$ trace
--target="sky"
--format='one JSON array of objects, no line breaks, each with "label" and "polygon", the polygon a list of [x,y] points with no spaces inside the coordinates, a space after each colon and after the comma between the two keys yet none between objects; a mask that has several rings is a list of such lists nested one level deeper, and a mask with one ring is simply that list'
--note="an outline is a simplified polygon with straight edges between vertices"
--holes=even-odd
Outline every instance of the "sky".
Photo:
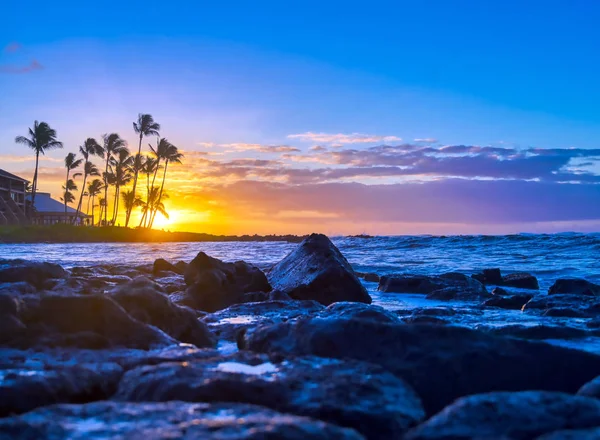
[{"label": "sky", "polygon": [[170,167],[166,185],[170,221],[160,217],[156,224],[166,229],[228,234],[323,232],[329,234],[487,234],[600,230],[600,56],[600,4],[586,0],[490,2],[459,0],[340,2],[334,1],[174,2],[50,2],[9,0],[2,4],[3,25],[0,29],[0,167],[29,179],[33,173],[33,154],[13,141],[37,120],[49,122],[65,147],[47,154],[41,162],[40,189],[59,197],[66,173],[61,163],[67,152],[75,152],[86,138],[116,132],[127,140],[132,151],[138,146],[132,123],[139,113],[151,113],[161,125],[161,134],[185,153],[184,164]]}]

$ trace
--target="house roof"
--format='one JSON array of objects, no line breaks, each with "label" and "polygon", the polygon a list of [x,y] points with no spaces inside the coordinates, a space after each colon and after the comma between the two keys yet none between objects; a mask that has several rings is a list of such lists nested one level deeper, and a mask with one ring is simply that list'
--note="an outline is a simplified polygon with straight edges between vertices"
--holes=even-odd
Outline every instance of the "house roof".
[{"label": "house roof", "polygon": [[[56,213],[64,215],[64,206],[63,202],[51,198],[50,193],[38,192],[37,191],[35,201],[35,208],[38,213],[43,214]],[[68,206],[67,207],[67,215],[76,213],[76,210]],[[85,217],[89,217],[84,213],[80,212],[80,216]],[[29,201],[32,197],[28,194],[27,198]]]},{"label": "house roof", "polygon": [[23,182],[27,182],[29,181],[20,177],[10,173],[4,170],[0,169],[0,176],[15,180],[17,180]]}]

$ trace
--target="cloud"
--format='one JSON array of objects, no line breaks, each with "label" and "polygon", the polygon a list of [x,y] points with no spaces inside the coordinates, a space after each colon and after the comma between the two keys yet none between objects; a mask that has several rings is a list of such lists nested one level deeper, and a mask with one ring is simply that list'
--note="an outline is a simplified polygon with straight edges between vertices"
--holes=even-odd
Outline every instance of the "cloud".
[{"label": "cloud", "polygon": [[309,148],[310,151],[318,152],[322,152],[327,151],[327,148],[323,146],[319,145],[316,145]]},{"label": "cloud", "polygon": [[4,47],[4,52],[7,53],[14,53],[18,51],[22,48],[22,45],[21,44],[16,42],[11,42],[13,43],[10,43]]},{"label": "cloud", "polygon": [[414,139],[415,144],[416,143],[430,143],[428,144],[437,143],[438,141],[438,140],[434,138],[418,138]]},{"label": "cloud", "polygon": [[321,143],[346,144],[368,143],[387,142],[394,142],[401,141],[401,138],[394,136],[384,136],[364,134],[359,133],[343,134],[339,133],[337,134],[319,133],[308,132],[300,134],[293,134],[286,136],[290,139],[296,139],[302,141],[307,141]]},{"label": "cloud", "polygon": [[6,65],[0,65],[0,73],[15,74],[22,74],[29,73],[34,71],[43,69],[43,67],[37,60],[33,60],[30,64],[26,66]]},{"label": "cloud", "polygon": [[266,145],[251,143],[226,143],[200,142],[196,145],[206,148],[220,148],[230,152],[240,152],[253,151],[263,153],[283,153],[300,152],[301,150],[295,147],[284,145]]}]

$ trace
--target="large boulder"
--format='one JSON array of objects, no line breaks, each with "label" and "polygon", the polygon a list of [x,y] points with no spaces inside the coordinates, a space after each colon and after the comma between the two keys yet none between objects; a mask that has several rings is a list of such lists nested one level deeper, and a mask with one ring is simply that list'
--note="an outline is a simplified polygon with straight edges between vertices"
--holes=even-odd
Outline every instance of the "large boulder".
[{"label": "large boulder", "polygon": [[263,326],[247,331],[245,337],[239,341],[239,347],[259,352],[310,355],[344,359],[350,358],[380,364],[412,385],[422,400],[427,413],[432,415],[457,398],[465,395],[502,390],[518,391],[532,389],[555,391],[574,392],[583,384],[600,374],[600,356],[589,353],[538,342],[501,337],[456,326],[387,324],[367,320],[310,318],[295,321]]},{"label": "large boulder", "polygon": [[162,272],[172,272],[180,275],[184,275],[185,269],[180,266],[179,267],[170,263],[164,259],[160,258],[154,261],[153,268],[153,274],[156,275]]},{"label": "large boulder", "polygon": [[394,275],[381,277],[378,290],[388,293],[401,293],[426,294],[430,299],[448,300],[453,299],[464,300],[490,298],[490,296],[485,287],[481,282],[466,275],[459,273],[448,273],[437,276],[413,275]]},{"label": "large boulder", "polygon": [[226,263],[200,252],[188,265],[185,271],[184,278],[188,288],[186,292],[187,298],[186,304],[194,308],[208,312],[218,311],[237,303],[244,302],[243,295],[252,292],[269,292],[271,287],[264,273],[256,267],[242,261],[231,263]]},{"label": "large boulder", "polygon": [[67,277],[68,273],[58,264],[43,262],[34,262],[22,260],[8,260],[0,259],[0,283],[7,283],[26,282],[34,286],[38,289],[43,289],[48,281],[54,279],[61,279]]},{"label": "large boulder", "polygon": [[595,296],[600,296],[600,285],[588,281],[583,279],[572,278],[568,279],[559,279],[549,288],[548,295],[565,294]]},{"label": "large boulder", "polygon": [[144,366],[129,371],[123,376],[115,400],[147,402],[179,400],[193,402],[238,402],[258,405],[297,415],[310,417],[357,430],[368,438],[400,438],[403,433],[423,420],[425,416],[420,400],[412,389],[401,380],[381,367],[357,361],[343,361],[312,357],[283,360],[279,358],[245,352],[239,352],[233,355],[180,363],[165,363],[153,366]]},{"label": "large boulder", "polygon": [[158,327],[166,333],[179,341],[192,344],[198,347],[216,347],[216,339],[205,324],[199,320],[192,309],[174,304],[160,289],[159,285],[144,277],[138,277],[131,282],[121,286],[107,293],[133,317],[139,321]]},{"label": "large boulder", "polygon": [[370,304],[371,298],[364,287],[356,276],[351,266],[334,244],[323,234],[312,234],[307,238],[293,251],[269,271],[269,280],[274,288],[288,294],[291,298],[301,300],[315,300],[326,306],[336,302],[344,301],[359,302]]},{"label": "large boulder", "polygon": [[462,439],[466,440],[495,439],[527,440],[562,429],[572,429],[596,427],[600,425],[600,400],[563,393],[538,391],[515,392],[517,393],[500,392],[469,396],[460,399],[408,433],[405,438],[409,440]]},{"label": "large boulder", "polygon": [[520,272],[502,276],[502,285],[510,287],[525,289],[538,290],[539,288],[539,284],[537,278],[529,273],[524,273]]},{"label": "large boulder", "polygon": [[54,405],[38,409],[25,414],[0,420],[0,438],[18,440],[46,439],[59,440],[141,439],[154,440],[180,439],[189,440],[197,439],[268,440],[282,439],[297,440],[313,439],[318,440],[357,440],[364,439],[356,431],[307,418],[284,414],[259,406],[230,403],[185,403],[177,401],[154,403],[130,403],[102,401],[80,405]]}]

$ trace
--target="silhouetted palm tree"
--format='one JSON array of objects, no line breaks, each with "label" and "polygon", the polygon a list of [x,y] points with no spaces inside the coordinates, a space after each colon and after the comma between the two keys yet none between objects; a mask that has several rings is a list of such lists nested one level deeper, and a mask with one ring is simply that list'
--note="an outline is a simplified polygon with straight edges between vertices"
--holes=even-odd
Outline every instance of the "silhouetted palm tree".
[{"label": "silhouetted palm tree", "polygon": [[94,221],[95,197],[101,193],[102,189],[102,183],[100,179],[95,179],[89,183],[87,190],[88,194],[88,214],[89,212],[89,197],[92,201],[92,226],[95,224]]},{"label": "silhouetted palm tree", "polygon": [[56,140],[56,131],[49,126],[46,122],[39,122],[35,120],[33,129],[29,128],[29,138],[24,136],[17,136],[14,141],[19,144],[23,144],[34,150],[36,159],[35,162],[35,168],[32,186],[31,207],[35,210],[35,198],[37,190],[38,172],[39,157],[40,153],[44,155],[47,150],[64,147],[62,143]]},{"label": "silhouetted palm tree", "polygon": [[144,202],[138,196],[134,199],[132,190],[128,190],[121,193],[121,197],[126,210],[132,210],[134,207],[139,206],[143,206]]},{"label": "silhouetted palm tree", "polygon": [[63,196],[59,199],[64,202],[65,208],[65,223],[67,222],[66,209],[67,204],[75,201],[75,197],[72,192],[77,190],[77,186],[73,179],[67,179],[66,184],[62,186],[63,192]]},{"label": "silhouetted palm tree", "polygon": [[[160,204],[163,196],[163,191],[166,178],[167,170],[169,163],[177,163],[181,164],[184,155],[178,151],[178,148],[163,138],[159,144],[157,151],[157,156],[161,158],[165,162],[164,168],[163,177],[160,189],[157,200],[157,205]],[[155,208],[149,223],[149,227],[151,228],[153,224],[156,213],[158,210]]]},{"label": "silhouetted palm tree", "polygon": [[[72,182],[72,186],[76,184],[70,178],[70,171],[74,170],[80,166],[84,159],[77,159],[75,153],[68,153],[64,160],[65,167],[67,171],[65,185],[64,209],[65,217],[65,224],[68,220],[67,213],[67,204],[74,202],[74,195],[70,192],[68,198],[66,194],[69,192],[69,182]],[[73,177],[74,178],[82,173],[75,173]],[[76,185],[73,190],[77,190]]]},{"label": "silhouetted palm tree", "polygon": [[73,222],[75,223],[79,216],[81,209],[83,197],[85,192],[87,177],[91,175],[95,176],[99,175],[99,170],[90,160],[90,156],[96,156],[103,157],[103,147],[98,144],[96,140],[92,138],[89,138],[78,148],[85,161],[82,188],[80,195],[75,217]]},{"label": "silhouetted palm tree", "polygon": [[[141,148],[144,135],[145,136],[159,136],[160,125],[154,121],[152,115],[148,114],[138,114],[138,121],[133,123],[133,127],[135,132],[139,135],[139,139],[138,156],[141,155]],[[134,178],[132,193],[135,200],[136,189],[138,176],[138,172],[136,171]],[[131,214],[131,210],[129,210],[126,215],[126,221],[125,225],[127,228]]]},{"label": "silhouetted palm tree", "polygon": [[111,172],[113,176],[113,180],[112,184],[115,185],[115,196],[113,210],[113,215],[111,223],[114,224],[118,215],[119,207],[119,202],[120,188],[128,184],[133,179],[132,171],[134,163],[134,157],[131,156],[128,149],[124,148],[119,151],[115,158],[113,158],[111,166]]},{"label": "silhouetted palm tree", "polygon": [[[103,134],[103,153],[106,159],[105,166],[105,170],[103,174],[104,184],[104,200],[106,205],[108,204],[108,184],[109,164],[113,156],[119,153],[122,149],[126,148],[127,144],[117,133]],[[104,224],[107,225],[107,206],[104,208]]]},{"label": "silhouetted palm tree", "polygon": [[[157,159],[150,157],[146,157],[141,168],[140,172],[146,175],[147,184],[146,187],[146,201],[145,203],[148,207],[150,202],[150,197],[151,191],[154,186],[150,184],[150,176],[152,175],[156,176],[159,164]],[[149,219],[149,210],[144,211],[139,226],[142,226],[142,222],[145,228],[147,222]]]}]

